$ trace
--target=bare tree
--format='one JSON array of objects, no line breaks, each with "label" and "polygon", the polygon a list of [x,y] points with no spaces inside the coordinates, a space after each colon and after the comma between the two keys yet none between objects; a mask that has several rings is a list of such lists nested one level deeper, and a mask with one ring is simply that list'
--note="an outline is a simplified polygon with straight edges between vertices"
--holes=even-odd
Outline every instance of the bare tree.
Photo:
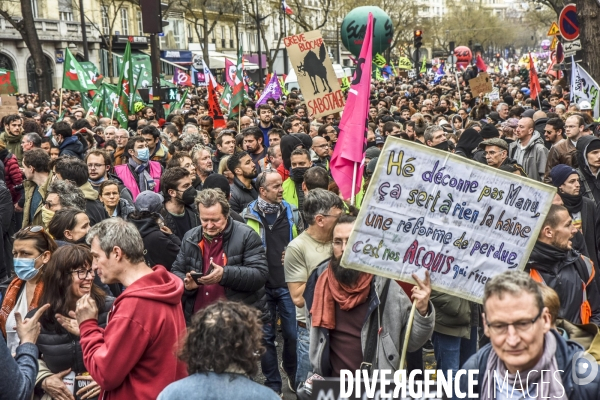
[{"label": "bare tree", "polygon": [[228,2],[213,0],[179,0],[179,6],[184,9],[185,19],[192,24],[201,44],[203,59],[207,66],[210,67],[210,60],[208,50],[210,34],[214,31],[216,25],[220,18],[227,14],[235,20],[240,20],[242,7],[240,1],[232,1]]},{"label": "bare tree", "polygon": [[[269,23],[269,19],[274,20],[277,11],[271,11],[273,9],[264,7],[257,7],[256,1],[246,1],[244,4],[244,11],[251,19],[255,21],[259,19],[259,24],[258,40],[261,40],[265,49],[261,49],[266,55],[268,69],[269,73],[273,73],[273,65],[279,53],[283,36],[282,31],[279,35],[276,45],[272,49],[269,45],[266,34],[266,28],[274,25],[274,21]],[[271,54],[271,50],[275,50],[272,56]],[[260,82],[261,86],[264,82]],[[270,13],[266,13],[270,11]]]},{"label": "bare tree", "polygon": [[600,38],[598,38],[598,31],[600,28],[600,22],[598,17],[599,13],[598,4],[594,1],[584,0],[574,0],[577,8],[578,20],[580,28],[580,39],[583,50],[583,64],[590,76],[599,82],[600,78],[600,60],[597,53],[600,43]]},{"label": "bare tree", "polygon": [[315,0],[317,4],[311,7],[307,7],[304,0],[291,0],[291,7],[293,10],[293,14],[289,15],[289,19],[305,31],[310,31],[323,28],[328,22],[330,15],[332,12],[332,0]]},{"label": "bare tree", "polygon": [[38,89],[39,101],[47,101],[51,100],[51,95],[52,85],[51,78],[48,73],[48,62],[45,58],[33,16],[32,2],[26,0],[20,1],[20,7],[21,19],[17,21],[16,16],[18,8],[14,2],[4,0],[0,2],[0,15],[14,27],[21,35],[34,61],[36,82]]},{"label": "bare tree", "polygon": [[557,17],[558,17],[561,11],[567,4],[572,2],[573,1],[563,0],[529,0],[529,1],[532,5],[536,7],[545,6],[551,9],[555,12],[556,16]]}]

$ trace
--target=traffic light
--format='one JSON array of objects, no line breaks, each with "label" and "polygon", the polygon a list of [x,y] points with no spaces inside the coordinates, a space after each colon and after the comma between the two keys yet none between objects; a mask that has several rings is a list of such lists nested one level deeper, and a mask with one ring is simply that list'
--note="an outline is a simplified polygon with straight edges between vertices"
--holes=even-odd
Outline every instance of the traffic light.
[{"label": "traffic light", "polygon": [[162,88],[163,92],[163,102],[166,103],[170,103],[175,102],[177,101],[177,97],[178,91],[176,87],[164,87]]},{"label": "traffic light", "polygon": [[415,30],[414,33],[414,47],[418,49],[418,48],[422,47],[422,37],[423,31],[421,30]]},{"label": "traffic light", "polygon": [[162,28],[170,23],[162,19],[163,11],[167,9],[168,5],[163,3],[159,0],[140,0],[140,5],[142,16],[142,25],[144,33],[161,33],[163,32]]}]

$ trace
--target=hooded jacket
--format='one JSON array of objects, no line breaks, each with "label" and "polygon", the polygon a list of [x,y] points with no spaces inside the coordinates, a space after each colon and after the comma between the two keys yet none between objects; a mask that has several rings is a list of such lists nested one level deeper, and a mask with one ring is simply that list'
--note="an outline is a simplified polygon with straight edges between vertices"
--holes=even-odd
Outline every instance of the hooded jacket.
[{"label": "hooded jacket", "polygon": [[456,145],[455,153],[464,157],[471,159],[473,159],[473,155],[474,151],[483,140],[479,133],[475,129],[469,128],[464,131],[461,135]]},{"label": "hooded jacket", "polygon": [[59,147],[60,151],[60,156],[66,156],[64,155],[76,157],[82,160],[85,158],[85,148],[83,144],[79,140],[78,136],[74,135],[69,137],[65,138]]},{"label": "hooded jacket", "polygon": [[17,203],[21,197],[21,191],[15,189],[15,186],[20,186],[23,182],[23,174],[20,170],[17,158],[7,149],[2,149],[4,150],[0,150],[0,161],[2,161],[4,165],[4,180],[10,192],[13,203]]},{"label": "hooded jacket", "polygon": [[581,188],[583,196],[592,199],[596,205],[600,204],[600,181],[597,176],[593,175],[589,166],[589,164],[585,155],[587,148],[591,142],[600,140],[600,139],[590,135],[581,137],[577,142],[576,148],[577,150],[578,172],[582,183]]},{"label": "hooded jacket", "polygon": [[540,136],[544,142],[545,147],[550,150],[551,144],[552,143],[545,141],[544,135],[545,127],[549,118],[538,118],[534,123],[534,129]]},{"label": "hooded jacket", "polygon": [[49,172],[48,177],[43,185],[38,188],[38,190],[42,198],[42,200],[34,212],[33,220],[30,220],[30,213],[32,200],[35,189],[37,186],[35,182],[28,180],[23,181],[23,183],[25,194],[25,202],[23,208],[23,223],[22,227],[25,227],[29,225],[43,225],[42,214],[42,210],[47,194],[49,186],[53,180],[53,172]]},{"label": "hooded jacket", "polygon": [[[264,288],[268,275],[268,268],[264,248],[260,237],[252,228],[242,223],[235,221],[230,217],[223,232],[223,251],[227,258],[227,264],[223,269],[223,276],[219,284],[225,288],[225,295],[228,300],[239,301],[252,306],[263,312],[263,320],[267,320],[269,316],[266,306],[266,293]],[[180,278],[182,282],[188,272],[203,272],[203,260],[202,251],[199,245],[203,237],[202,225],[186,233],[182,241],[181,249],[173,265],[172,272]],[[193,290],[185,290],[181,299],[186,319],[189,323],[192,316],[198,288]]]},{"label": "hooded jacket", "polygon": [[159,225],[153,217],[138,220],[128,219],[129,222],[136,226],[142,238],[144,245],[146,262],[150,265],[163,265],[166,269],[170,271],[175,260],[180,250],[181,242],[179,238],[174,234],[168,234],[160,230]]},{"label": "hooded jacket", "polygon": [[100,328],[96,319],[90,319],[80,323],[81,345],[86,369],[103,390],[98,398],[106,400],[119,399],[156,399],[160,392],[169,384],[187,376],[185,364],[179,361],[175,354],[177,344],[186,331],[185,322],[180,304],[183,288],[183,282],[172,275],[162,266],[154,266],[153,272],[139,279],[129,286],[115,301],[108,317],[108,322],[105,329]]},{"label": "hooded jacket", "polygon": [[82,191],[86,200],[86,208],[85,212],[90,220],[90,227],[100,222],[105,219],[109,218],[108,214],[102,203],[98,199],[98,192],[93,188],[89,182],[87,182],[78,188],[82,190]]},{"label": "hooded jacket", "polygon": [[[583,352],[583,348],[575,342],[566,340],[555,330],[549,331],[555,336],[557,343],[556,357],[557,369],[560,375],[566,398],[570,400],[590,400],[597,399],[600,388],[600,374],[596,374],[591,382],[584,385],[576,384],[573,378],[574,374],[572,370],[576,360],[581,357],[579,353]],[[481,385],[486,371],[489,355],[493,351],[491,344],[487,344],[474,355],[469,358],[461,369],[466,371],[473,370],[479,370],[479,375],[472,378],[479,382],[472,387],[474,394],[481,398],[484,390]],[[459,384],[461,392],[466,394],[471,389],[469,384],[470,378],[466,373],[459,377]],[[519,397],[516,393],[514,398]]]},{"label": "hooded jacket", "polygon": [[[565,319],[575,324],[582,324],[580,312],[583,296],[582,282],[588,282],[590,276],[584,260],[580,254],[574,250],[565,251],[537,240],[525,269],[527,273],[533,269],[537,270],[543,279],[544,283],[556,291],[560,300],[559,318]],[[600,294],[595,279],[586,287],[587,295],[592,311],[590,321],[596,325],[600,324]]]},{"label": "hooded jacket", "polygon": [[523,152],[523,161],[522,165],[528,177],[537,181],[541,181],[545,171],[547,160],[548,149],[544,145],[544,141],[541,137],[538,132],[534,131],[533,135],[527,146],[523,149],[521,149],[520,140],[511,143],[509,147],[509,157],[517,160],[519,153]]},{"label": "hooded jacket", "polygon": [[16,136],[11,135],[6,132],[0,133],[0,140],[6,143],[6,147],[10,152],[16,156],[18,163],[19,167],[22,167],[23,151],[21,144],[22,139],[24,135],[23,134]]}]

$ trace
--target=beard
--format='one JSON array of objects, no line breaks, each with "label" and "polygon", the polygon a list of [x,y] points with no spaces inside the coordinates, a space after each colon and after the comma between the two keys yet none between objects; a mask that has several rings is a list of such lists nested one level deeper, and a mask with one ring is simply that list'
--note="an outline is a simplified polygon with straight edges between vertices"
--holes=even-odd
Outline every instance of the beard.
[{"label": "beard", "polygon": [[360,271],[351,269],[345,268],[340,265],[341,257],[337,258],[334,256],[332,256],[330,263],[334,276],[339,283],[345,286],[351,287],[355,286],[361,273]]},{"label": "beard", "polygon": [[247,179],[253,179],[257,177],[258,175],[258,173],[256,169],[253,169],[253,171],[249,173],[243,172],[243,177]]}]

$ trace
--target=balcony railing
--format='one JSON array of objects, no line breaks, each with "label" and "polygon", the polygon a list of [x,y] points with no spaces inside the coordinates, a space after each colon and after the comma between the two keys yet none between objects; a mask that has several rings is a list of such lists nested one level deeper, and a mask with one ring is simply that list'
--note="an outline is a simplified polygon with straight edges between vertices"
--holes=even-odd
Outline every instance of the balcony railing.
[{"label": "balcony railing", "polygon": [[[70,21],[48,20],[39,19],[35,21],[35,26],[39,36],[40,40],[59,40],[72,41],[81,37],[81,23]],[[14,28],[10,22],[0,17],[0,38],[20,38],[19,32]],[[90,24],[85,24],[88,41],[96,42],[100,40],[100,33]]]}]

